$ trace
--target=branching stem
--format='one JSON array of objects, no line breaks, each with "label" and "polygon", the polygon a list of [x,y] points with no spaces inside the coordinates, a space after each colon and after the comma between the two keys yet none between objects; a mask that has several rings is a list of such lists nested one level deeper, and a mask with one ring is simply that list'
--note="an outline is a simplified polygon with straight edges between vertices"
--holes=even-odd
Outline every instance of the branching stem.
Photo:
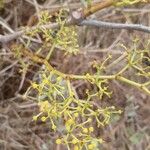
[{"label": "branching stem", "polygon": [[[73,79],[90,80],[91,78],[98,79],[105,79],[110,80],[115,79],[119,81],[123,82],[136,87],[142,90],[148,94],[150,95],[150,91],[144,84],[138,83],[134,81],[128,79],[124,77],[119,75],[120,74],[110,75],[82,75],[66,74],[61,72],[52,67],[48,61],[46,59],[42,58],[39,56],[35,54],[24,48],[22,48],[22,54],[26,56],[27,57],[28,57],[33,61],[37,63],[41,63],[45,65],[48,70],[48,71],[52,72],[51,71],[59,76],[63,77],[61,78],[69,79]],[[124,67],[127,68],[129,67]]]}]

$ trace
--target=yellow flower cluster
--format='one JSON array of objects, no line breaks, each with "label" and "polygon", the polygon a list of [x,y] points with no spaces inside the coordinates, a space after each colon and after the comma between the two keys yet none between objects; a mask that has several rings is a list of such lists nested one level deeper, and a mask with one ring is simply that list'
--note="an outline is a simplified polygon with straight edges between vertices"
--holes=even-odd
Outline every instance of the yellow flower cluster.
[{"label": "yellow flower cluster", "polygon": [[50,108],[50,103],[47,101],[42,101],[38,103],[38,104],[40,108],[40,112],[44,112],[42,113],[47,112],[48,112]]},{"label": "yellow flower cluster", "polygon": [[[98,137],[94,137],[94,127],[92,122],[94,119],[97,123],[97,128],[105,125],[110,122],[111,115],[117,113],[121,113],[121,111],[116,111],[114,106],[110,107],[100,108],[102,107],[94,108],[92,102],[91,104],[91,99],[96,96],[98,96],[99,90],[96,94],[92,94],[88,91],[86,92],[87,96],[87,99],[81,99],[75,98],[74,93],[71,86],[70,81],[67,81],[68,84],[60,85],[64,79],[57,76],[52,72],[48,73],[43,71],[41,83],[32,82],[32,87],[38,92],[38,96],[39,102],[38,104],[40,113],[32,119],[36,121],[39,117],[42,122],[48,122],[49,120],[51,128],[54,132],[59,132],[57,131],[64,133],[60,137],[56,139],[56,144],[63,144],[70,148],[82,150],[82,149],[86,148],[90,150],[95,149],[104,141]],[[104,89],[106,84],[105,80],[100,80],[96,77],[91,83],[98,85],[101,92],[103,90],[103,94],[107,95],[108,91]],[[86,77],[90,79],[90,75]],[[98,117],[102,115],[104,117]],[[63,127],[60,130],[60,126]],[[62,94],[65,93],[65,95]]]}]

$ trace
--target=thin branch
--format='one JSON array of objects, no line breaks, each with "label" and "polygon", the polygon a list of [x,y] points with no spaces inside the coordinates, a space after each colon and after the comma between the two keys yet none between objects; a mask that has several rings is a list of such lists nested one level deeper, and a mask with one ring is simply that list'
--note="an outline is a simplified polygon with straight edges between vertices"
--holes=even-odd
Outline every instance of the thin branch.
[{"label": "thin branch", "polygon": [[0,71],[0,75],[4,73],[8,70],[14,66],[19,62],[17,61],[15,61],[15,62],[8,66],[2,70]]},{"label": "thin branch", "polygon": [[26,29],[26,28],[22,30],[18,31],[15,32],[7,35],[0,35],[0,43],[7,43],[23,35],[24,34],[26,33],[24,32],[30,31],[31,32],[33,30],[38,29],[36,28],[40,29],[44,29],[42,28],[46,29],[44,28],[51,29],[57,28],[60,26],[56,23],[52,23],[54,24],[49,24],[38,26],[34,26],[29,29]]},{"label": "thin branch", "polygon": [[19,32],[15,32],[11,34],[5,35],[0,35],[0,43],[7,43],[21,36],[24,32],[25,31],[17,31]]},{"label": "thin branch", "polygon": [[[103,10],[101,9],[107,8],[113,6],[117,6],[117,4],[121,3],[119,4],[123,3],[123,0],[105,0],[103,1],[102,1],[95,3],[88,7],[84,9],[83,10],[83,15],[85,18],[93,14],[98,11]],[[133,3],[135,4],[142,3],[140,4],[144,3],[145,3],[145,4],[150,2],[149,0],[138,0]],[[125,5],[123,6],[127,6],[132,4],[129,2],[128,4],[128,2],[123,4]]]},{"label": "thin branch", "polygon": [[80,25],[93,26],[97,27],[101,27],[109,29],[119,29],[134,30],[141,31],[143,32],[150,33],[150,28],[149,26],[145,26],[140,24],[130,24],[114,23],[106,22],[102,21],[92,20],[83,20]]},{"label": "thin branch", "polygon": [[[125,65],[124,69],[123,69],[116,74],[110,75],[82,75],[66,74],[57,70],[51,66],[51,65],[47,60],[43,58],[39,55],[37,55],[25,48],[21,45],[20,48],[22,51],[22,55],[28,56],[31,60],[37,63],[37,62],[45,65],[48,71],[49,69],[50,73],[52,71],[59,76],[60,76],[66,79],[74,79],[79,80],[77,79],[85,80],[89,80],[92,78],[90,77],[97,79],[101,79],[114,80],[114,79],[128,84],[136,87],[144,91],[149,95],[150,95],[150,91],[144,84],[135,82],[135,81],[130,80],[122,76],[120,76],[120,73],[124,71],[128,68],[128,66],[126,67]],[[15,49],[16,47],[16,45],[15,45],[10,48]]]},{"label": "thin branch", "polygon": [[114,0],[106,0],[108,1],[104,1],[96,3],[95,3],[91,6],[83,10],[83,15],[85,18],[95,13],[96,12],[105,8],[107,8],[113,5],[114,4]]},{"label": "thin branch", "polygon": [[14,32],[9,26],[5,20],[1,17],[0,18],[0,25],[1,25],[11,33],[15,33]]},{"label": "thin branch", "polygon": [[[106,22],[94,20],[84,20],[78,25],[84,26],[82,25],[91,26],[100,27],[110,29],[119,29],[134,30],[141,31],[146,33],[150,33],[150,28],[149,26],[145,26],[140,24],[130,24],[114,23]],[[6,43],[19,37],[27,31],[28,30],[22,30],[11,34],[5,35],[0,35],[0,43]],[[52,29],[57,28],[60,26],[56,23],[52,24],[50,24],[39,26],[35,26],[29,29],[29,31],[31,31],[37,28],[41,29],[44,28],[50,29],[50,28]],[[66,26],[72,25],[72,22],[68,21],[66,24]],[[75,25],[75,22],[74,23]]]}]

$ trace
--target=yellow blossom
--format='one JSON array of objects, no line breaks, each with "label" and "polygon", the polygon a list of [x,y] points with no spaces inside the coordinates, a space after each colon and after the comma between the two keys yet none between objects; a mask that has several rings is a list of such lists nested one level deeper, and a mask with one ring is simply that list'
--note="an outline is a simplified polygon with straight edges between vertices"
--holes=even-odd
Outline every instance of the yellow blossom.
[{"label": "yellow blossom", "polygon": [[37,121],[38,117],[39,116],[33,116],[33,120],[36,121]]},{"label": "yellow blossom", "polygon": [[96,145],[92,143],[93,144],[89,144],[88,147],[89,150],[93,150],[96,146]]},{"label": "yellow blossom", "polygon": [[88,133],[88,129],[87,128],[83,128],[82,132],[83,130],[83,133]]},{"label": "yellow blossom", "polygon": [[47,112],[49,109],[49,102],[47,101],[41,101],[43,102],[39,102],[38,104],[40,107],[40,111],[43,112]]},{"label": "yellow blossom", "polygon": [[93,132],[94,130],[94,128],[93,127],[89,127],[89,132]]},{"label": "yellow blossom", "polygon": [[79,142],[77,138],[76,140],[75,137],[72,141],[72,144],[77,144]]},{"label": "yellow blossom", "polygon": [[70,125],[74,124],[74,120],[72,119],[68,119],[70,120],[67,120],[66,124]]},{"label": "yellow blossom", "polygon": [[74,150],[79,150],[79,148],[76,144],[76,146],[74,146]]},{"label": "yellow blossom", "polygon": [[76,112],[75,114],[74,112],[74,117],[78,117],[79,115],[80,114]]},{"label": "yellow blossom", "polygon": [[44,116],[41,118],[41,121],[45,122],[47,118]]},{"label": "yellow blossom", "polygon": [[38,88],[38,84],[37,84],[34,82],[32,83],[31,84],[34,89],[37,89]]},{"label": "yellow blossom", "polygon": [[62,140],[58,138],[56,141],[56,144],[61,144],[62,142]]},{"label": "yellow blossom", "polygon": [[52,127],[53,130],[56,130],[57,127],[53,124]]}]

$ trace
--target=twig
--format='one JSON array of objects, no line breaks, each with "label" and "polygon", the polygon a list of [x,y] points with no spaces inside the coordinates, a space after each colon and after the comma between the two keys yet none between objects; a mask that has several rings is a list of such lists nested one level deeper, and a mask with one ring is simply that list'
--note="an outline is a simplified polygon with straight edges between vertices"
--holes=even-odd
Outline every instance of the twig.
[{"label": "twig", "polygon": [[94,13],[105,8],[107,8],[113,5],[114,4],[114,0],[106,0],[108,1],[104,1],[93,4],[91,7],[83,10],[83,15],[85,18],[91,15],[91,14],[95,14]]},{"label": "twig", "polygon": [[14,66],[19,62],[17,61],[15,61],[15,62],[8,66],[2,70],[0,72],[0,76],[2,74]]},{"label": "twig", "polygon": [[140,24],[130,24],[114,23],[106,22],[102,21],[92,20],[85,20],[83,21],[82,21],[80,25],[93,26],[97,27],[101,27],[109,29],[119,29],[134,30],[141,31],[143,32],[150,33],[150,28],[149,26],[145,26]]},{"label": "twig", "polygon": [[24,32],[23,30],[21,31],[19,31],[11,34],[5,35],[0,35],[0,43],[7,43],[21,36]]},{"label": "twig", "polygon": [[0,25],[1,25],[11,33],[14,33],[14,31],[12,30],[4,19],[0,17]]},{"label": "twig", "polygon": [[36,10],[38,18],[39,20],[40,18],[40,12],[38,4],[36,0],[33,0],[34,6]]},{"label": "twig", "polygon": [[[94,20],[84,20],[80,23],[81,27],[82,25],[91,26],[101,27],[109,29],[119,29],[134,30],[141,31],[146,33],[150,33],[150,27],[139,24],[130,24],[114,23],[106,22]],[[5,35],[0,35],[0,43],[6,43],[19,37],[24,33],[25,33],[26,30],[22,30],[11,34]],[[50,28],[52,29],[57,28],[60,26],[56,23],[52,24],[50,24],[39,26],[40,27],[35,26],[28,30],[31,31],[37,28],[41,29],[44,28]],[[67,21],[66,26],[72,25],[72,23]]]},{"label": "twig", "polygon": [[[28,29],[22,29],[24,30],[17,31],[11,34],[5,35],[0,35],[0,43],[6,43],[10,42],[10,41],[15,39],[21,36],[26,32],[28,31],[26,30]],[[57,28],[60,26],[56,23],[54,23],[52,24],[43,25],[39,26],[35,26],[29,29],[28,30],[29,31],[36,30],[34,29],[40,28],[38,29],[47,28],[51,29],[50,28],[52,29]]]}]

